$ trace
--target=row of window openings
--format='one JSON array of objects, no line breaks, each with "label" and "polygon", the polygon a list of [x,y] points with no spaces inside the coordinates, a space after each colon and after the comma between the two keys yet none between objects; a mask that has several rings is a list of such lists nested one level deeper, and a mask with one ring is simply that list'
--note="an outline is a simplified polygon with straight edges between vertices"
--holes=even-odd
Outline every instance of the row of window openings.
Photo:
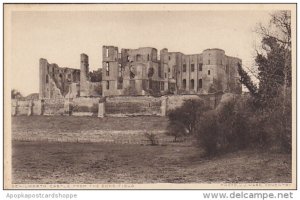
[{"label": "row of window openings", "polygon": [[[204,64],[200,63],[198,65],[198,71],[202,71],[202,67],[203,65]],[[191,64],[191,72],[194,72],[195,70],[195,65],[193,64]],[[183,64],[183,72],[186,72],[187,69],[186,64]]]},{"label": "row of window openings", "polygon": [[[109,76],[110,71],[110,67],[109,62],[106,62],[106,76]],[[122,68],[120,64],[119,65],[119,72],[118,70],[119,76],[122,76]]]},{"label": "row of window openings", "polygon": [[[123,89],[123,81],[118,81],[117,85],[117,89]],[[106,89],[109,90],[110,88],[110,82],[108,81],[106,81]],[[160,90],[164,90],[164,83],[160,83]],[[202,82],[201,83],[202,85]]]},{"label": "row of window openings", "polygon": [[[136,59],[138,62],[141,58],[141,55],[139,54],[137,56],[136,54]],[[109,50],[107,47],[106,52],[106,57],[109,57]],[[147,58],[148,62],[150,60],[150,56],[148,53]],[[127,62],[129,62],[129,56],[127,56]]]},{"label": "row of window openings", "polygon": [[[109,76],[110,68],[109,62],[106,62],[106,76]],[[202,71],[202,64],[198,64],[198,67],[199,71]],[[194,64],[191,64],[191,71],[194,72]],[[183,72],[186,72],[186,66],[184,63],[183,68]],[[208,75],[210,75],[210,70],[208,70]],[[170,68],[168,68],[168,72],[170,72]],[[166,79],[166,75],[165,73],[165,77]],[[120,69],[120,66],[119,67]]]},{"label": "row of window openings", "polygon": [[[118,82],[120,81],[118,81],[117,85],[117,89],[123,89],[123,81]],[[110,88],[110,82],[108,81],[106,81],[106,90],[109,90]]]},{"label": "row of window openings", "polygon": [[[109,57],[109,50],[110,49],[106,48],[106,57]],[[207,60],[207,64],[210,65],[210,60]],[[149,55],[149,53],[147,57],[149,62],[150,59]],[[127,60],[129,63],[129,56],[127,56]],[[171,58],[172,57],[168,56],[168,59],[171,60]],[[141,55],[137,55],[137,59],[138,61],[138,57]],[[200,69],[199,71],[201,71]]]},{"label": "row of window openings", "polygon": [[[190,82],[190,89],[194,89],[195,84],[194,79],[191,79]],[[182,84],[182,88],[185,89],[186,89],[186,85],[187,85],[186,83],[186,79],[183,79]],[[198,82],[198,87],[199,89],[202,88],[202,79],[199,79]]]}]

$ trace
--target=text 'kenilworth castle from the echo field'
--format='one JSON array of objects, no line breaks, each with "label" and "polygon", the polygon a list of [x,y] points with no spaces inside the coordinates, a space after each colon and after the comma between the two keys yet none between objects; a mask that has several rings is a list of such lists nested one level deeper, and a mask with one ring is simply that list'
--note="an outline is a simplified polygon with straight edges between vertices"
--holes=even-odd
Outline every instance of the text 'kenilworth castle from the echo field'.
[{"label": "text 'kenilworth castle from the echo field'", "polygon": [[156,48],[146,47],[135,49],[121,49],[121,53],[116,46],[103,46],[102,51],[102,69],[93,72],[89,72],[89,57],[85,54],[80,54],[80,69],[62,68],[55,64],[49,64],[47,60],[43,58],[40,59],[40,72],[39,95],[40,99],[57,98],[65,98],[107,96],[130,95],[132,91],[136,95],[163,94],[206,94],[220,91],[224,92],[241,93],[242,89],[237,69],[238,63],[242,63],[241,59],[225,55],[225,51],[221,49],[207,49],[199,54],[186,55],[180,52],[168,52],[168,49],[162,49],[159,56]]}]

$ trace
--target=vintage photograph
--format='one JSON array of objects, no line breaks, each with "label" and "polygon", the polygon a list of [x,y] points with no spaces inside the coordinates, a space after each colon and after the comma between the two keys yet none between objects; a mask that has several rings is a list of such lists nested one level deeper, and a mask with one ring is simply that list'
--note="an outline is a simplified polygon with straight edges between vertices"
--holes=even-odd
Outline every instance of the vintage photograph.
[{"label": "vintage photograph", "polygon": [[4,188],[9,189],[244,189],[296,189],[296,4],[4,4],[4,162]]}]

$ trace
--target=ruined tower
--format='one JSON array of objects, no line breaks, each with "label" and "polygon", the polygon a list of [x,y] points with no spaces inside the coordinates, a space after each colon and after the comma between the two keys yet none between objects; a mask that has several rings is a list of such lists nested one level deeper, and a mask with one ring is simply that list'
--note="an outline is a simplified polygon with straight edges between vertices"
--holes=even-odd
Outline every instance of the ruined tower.
[{"label": "ruined tower", "polygon": [[215,48],[211,49],[207,49],[203,51],[203,69],[202,73],[203,83],[203,88],[207,91],[209,92],[212,88],[217,91],[222,91],[226,89],[227,87],[227,82],[225,66],[226,64],[226,60],[225,51],[221,49]]},{"label": "ruined tower", "polygon": [[119,91],[121,95],[120,87],[118,87],[118,81],[119,73],[121,66],[119,65],[118,58],[119,58],[118,47],[112,46],[103,46],[102,51],[103,64],[102,67],[103,71],[102,72],[102,80],[103,96],[107,96],[113,94],[119,93]]},{"label": "ruined tower", "polygon": [[39,81],[39,98],[42,99],[47,97],[46,90],[46,80],[48,79],[47,70],[48,63],[46,59],[42,58],[40,58],[39,63],[39,78],[40,76]]},{"label": "ruined tower", "polygon": [[89,65],[88,56],[86,54],[82,53],[80,56],[80,96],[88,96],[89,94],[89,85],[88,83],[89,79],[88,75],[89,71]]}]

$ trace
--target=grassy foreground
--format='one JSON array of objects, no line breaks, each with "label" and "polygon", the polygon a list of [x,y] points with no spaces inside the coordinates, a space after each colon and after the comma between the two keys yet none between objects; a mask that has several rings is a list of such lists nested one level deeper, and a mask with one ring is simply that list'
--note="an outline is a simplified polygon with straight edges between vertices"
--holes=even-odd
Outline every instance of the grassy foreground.
[{"label": "grassy foreground", "polygon": [[143,129],[150,130],[163,130],[167,127],[168,123],[168,119],[164,117],[150,116],[128,117],[119,118],[107,117],[103,118],[91,117],[62,116],[61,116],[18,116],[12,118],[12,125],[13,131],[24,130],[31,131],[42,130],[66,132],[75,132],[93,130],[139,130]]},{"label": "grassy foreground", "polygon": [[[42,184],[53,183],[53,184],[76,183],[88,184],[95,183],[203,183],[218,182],[239,183],[252,182],[284,183],[291,182],[291,155],[264,152],[253,150],[246,150],[227,154],[210,159],[205,158],[201,156],[203,152],[195,146],[178,143],[161,146],[152,146],[132,144],[79,143],[33,142],[12,141],[12,173],[13,183]],[[43,128],[52,132],[70,131],[102,129],[107,130],[117,130],[147,128],[154,130],[158,130],[162,127],[167,125],[167,119],[159,117],[110,118],[106,119],[73,117],[19,117],[13,118],[13,131],[26,129],[33,131]]]}]

